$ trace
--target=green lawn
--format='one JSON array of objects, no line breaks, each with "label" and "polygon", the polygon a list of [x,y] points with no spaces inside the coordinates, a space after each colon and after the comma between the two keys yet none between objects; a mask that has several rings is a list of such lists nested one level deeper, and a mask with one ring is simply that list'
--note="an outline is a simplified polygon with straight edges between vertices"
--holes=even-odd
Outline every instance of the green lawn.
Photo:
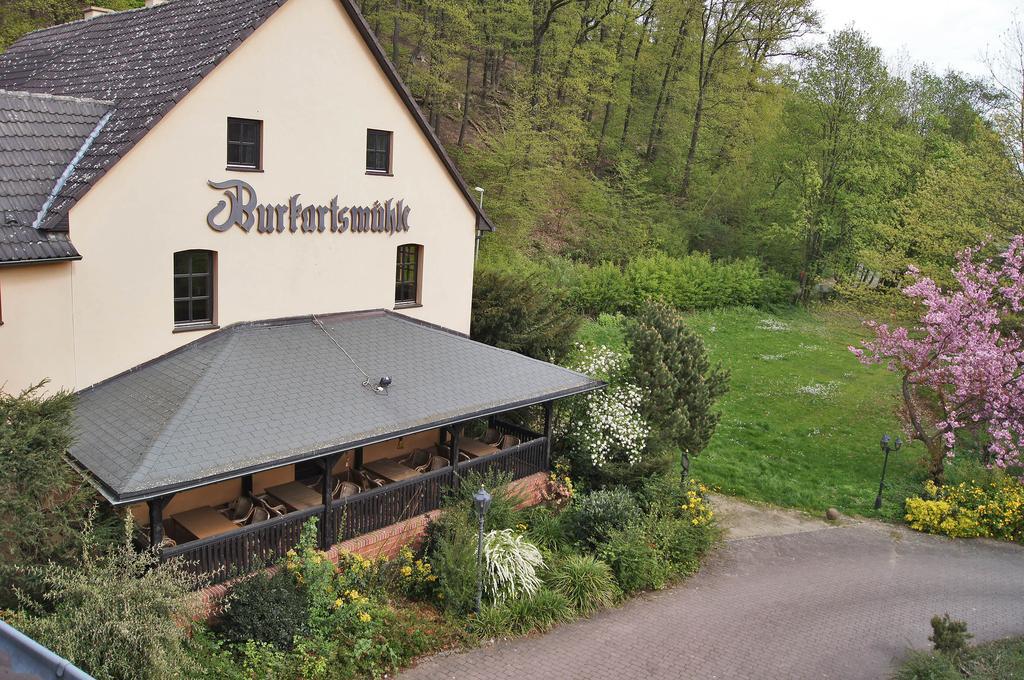
[{"label": "green lawn", "polygon": [[900,434],[896,412],[898,383],[894,375],[881,368],[861,366],[846,348],[866,336],[859,319],[827,309],[817,312],[796,311],[777,316],[751,309],[729,309],[689,315],[688,323],[703,336],[712,355],[732,370],[731,390],[721,403],[723,417],[711,444],[692,464],[692,473],[725,493],[818,513],[831,506],[849,514],[900,519],[903,499],[919,490],[924,477],[917,461],[923,450],[915,444],[890,457],[885,500],[881,514],[872,510],[883,458],[878,443],[883,433]]}]

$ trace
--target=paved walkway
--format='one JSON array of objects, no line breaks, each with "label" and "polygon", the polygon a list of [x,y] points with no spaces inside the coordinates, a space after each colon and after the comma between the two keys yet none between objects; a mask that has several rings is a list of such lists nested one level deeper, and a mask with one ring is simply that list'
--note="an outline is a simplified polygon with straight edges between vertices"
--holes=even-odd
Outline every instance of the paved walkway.
[{"label": "paved walkway", "polygon": [[886,678],[908,647],[926,648],[931,615],[945,612],[967,621],[978,641],[1024,634],[1024,547],[985,541],[954,541],[869,522],[808,526],[806,518],[793,533],[728,540],[700,573],[679,587],[647,595],[589,619],[560,627],[546,635],[489,644],[466,653],[434,656],[400,675],[401,680],[499,680],[564,679],[601,680],[717,678],[729,679],[828,678],[849,680]]}]

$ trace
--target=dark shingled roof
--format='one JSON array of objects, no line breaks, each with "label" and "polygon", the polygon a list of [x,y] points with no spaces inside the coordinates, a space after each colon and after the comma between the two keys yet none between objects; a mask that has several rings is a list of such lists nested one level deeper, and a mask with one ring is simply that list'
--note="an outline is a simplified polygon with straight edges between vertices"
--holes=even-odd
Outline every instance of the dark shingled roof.
[{"label": "dark shingled roof", "polygon": [[[600,388],[604,384],[579,373],[471,340],[464,336],[392,312],[376,311],[319,317],[327,333],[309,317],[233,325],[79,393],[71,456],[92,474],[102,492],[114,503],[132,502],[281,465],[518,407]],[[362,386],[363,376],[336,344],[335,339],[374,380],[387,373],[394,381],[387,394],[376,394]]]},{"label": "dark shingled roof", "polygon": [[0,90],[0,264],[75,258],[80,257],[65,233],[44,232],[33,228],[41,209],[58,185],[65,170],[88,142],[110,108],[109,104],[97,101]]},{"label": "dark shingled roof", "polygon": [[[113,102],[115,108],[108,124],[82,159],[50,207],[42,228],[66,228],[69,210],[82,195],[211,70],[288,0],[172,0],[153,7],[113,13],[33,32],[16,41],[0,58],[0,88],[91,98]],[[466,198],[477,213],[479,228],[493,229],[442,146],[351,0],[339,0]]]}]

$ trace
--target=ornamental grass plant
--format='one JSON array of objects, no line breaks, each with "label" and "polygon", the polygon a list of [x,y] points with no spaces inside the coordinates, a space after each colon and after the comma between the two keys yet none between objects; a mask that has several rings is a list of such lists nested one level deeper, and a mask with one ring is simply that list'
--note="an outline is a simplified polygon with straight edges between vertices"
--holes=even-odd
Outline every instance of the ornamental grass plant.
[{"label": "ornamental grass plant", "polygon": [[587,617],[596,611],[613,605],[620,595],[620,591],[615,581],[614,575],[608,565],[592,555],[568,555],[559,560],[549,571],[544,580],[550,589],[564,596],[577,614]]}]

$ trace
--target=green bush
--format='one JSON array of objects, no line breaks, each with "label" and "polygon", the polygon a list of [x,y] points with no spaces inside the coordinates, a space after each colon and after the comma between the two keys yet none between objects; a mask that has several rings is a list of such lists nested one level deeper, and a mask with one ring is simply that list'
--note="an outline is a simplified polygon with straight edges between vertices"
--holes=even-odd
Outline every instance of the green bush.
[{"label": "green bush", "polygon": [[664,587],[673,570],[671,566],[643,533],[640,526],[631,526],[621,530],[614,531],[608,539],[598,547],[598,556],[611,567],[617,583],[624,592],[629,594],[645,590],[656,590]]},{"label": "green bush", "polygon": [[610,566],[590,555],[569,555],[558,561],[549,572],[545,580],[552,590],[563,595],[578,614],[586,616],[600,609],[612,605],[619,594]]},{"label": "green bush", "polygon": [[471,624],[471,631],[479,637],[486,638],[524,635],[533,632],[544,632],[561,622],[572,620],[574,611],[565,595],[543,588],[530,597],[513,600],[504,603],[485,606]]},{"label": "green bush", "polygon": [[605,542],[615,531],[623,528],[641,513],[635,497],[629,490],[621,487],[614,487],[609,489],[600,490],[578,498],[568,513],[567,521],[576,540],[586,545],[595,546]]},{"label": "green bush", "polygon": [[630,353],[627,345],[626,334],[627,317],[620,313],[616,314],[601,313],[595,320],[585,320],[578,331],[576,338],[577,343],[587,346],[604,346],[619,354],[624,356],[628,359]]},{"label": "green bush", "polygon": [[483,268],[476,271],[471,324],[471,334],[474,339],[487,344],[521,353],[545,361],[563,358],[570,350],[581,318],[571,309],[563,293],[524,273]]},{"label": "green bush", "polygon": [[566,514],[553,511],[545,506],[537,506],[521,512],[521,523],[527,527],[526,534],[530,541],[543,550],[551,552],[556,551],[566,546],[571,539],[567,531]]},{"label": "green bush", "polygon": [[634,258],[627,266],[624,274],[629,291],[629,306],[635,310],[648,300],[661,300],[681,311],[702,310],[723,307],[748,305],[769,306],[780,305],[788,301],[790,286],[783,277],[773,273],[765,274],[756,260],[714,261],[705,253],[695,253],[679,258],[672,257],[660,251],[648,255]]},{"label": "green bush", "polygon": [[216,630],[227,640],[241,644],[250,640],[271,644],[281,650],[290,650],[296,637],[308,634],[309,607],[306,595],[296,585],[292,576],[284,569],[280,569],[272,576],[258,574],[235,585],[227,599]]},{"label": "green bush", "polygon": [[90,513],[99,499],[94,489],[63,460],[72,440],[71,423],[75,400],[74,395],[63,391],[44,396],[42,383],[14,395],[3,392],[0,377],[0,517],[3,523],[3,538],[0,542],[0,608],[17,606],[16,588],[37,599],[41,596],[40,583],[36,578],[38,572],[23,568],[31,565],[42,566],[51,561],[66,564],[81,554],[85,525],[91,521],[91,539],[105,545],[117,544],[119,536],[118,522],[106,503],[99,504],[102,514],[90,520]]},{"label": "green bush", "polygon": [[438,597],[441,605],[446,611],[459,614],[471,611],[475,605],[477,589],[477,530],[462,523],[452,523],[446,530],[435,535],[429,557],[437,582]]},{"label": "green bush", "polygon": [[691,519],[666,516],[651,516],[647,520],[644,532],[665,561],[672,569],[673,575],[691,575],[699,569],[702,558],[714,544],[716,536],[713,526],[703,524],[695,525]]},{"label": "green bush", "polygon": [[597,316],[603,313],[614,313],[627,309],[631,302],[630,290],[626,277],[622,269],[613,263],[606,262],[594,267],[580,266],[574,285],[570,292],[572,303],[579,311],[590,316]]},{"label": "green bush", "polygon": [[203,612],[201,599],[195,591],[205,583],[204,579],[184,571],[176,562],[161,563],[152,552],[137,552],[126,535],[124,543],[100,548],[96,543],[91,527],[87,522],[81,564],[69,565],[51,563],[45,567],[28,567],[44,586],[44,608],[27,602],[29,609],[19,613],[12,623],[27,634],[100,680],[117,680],[188,677],[196,668],[187,650],[188,623]]}]

